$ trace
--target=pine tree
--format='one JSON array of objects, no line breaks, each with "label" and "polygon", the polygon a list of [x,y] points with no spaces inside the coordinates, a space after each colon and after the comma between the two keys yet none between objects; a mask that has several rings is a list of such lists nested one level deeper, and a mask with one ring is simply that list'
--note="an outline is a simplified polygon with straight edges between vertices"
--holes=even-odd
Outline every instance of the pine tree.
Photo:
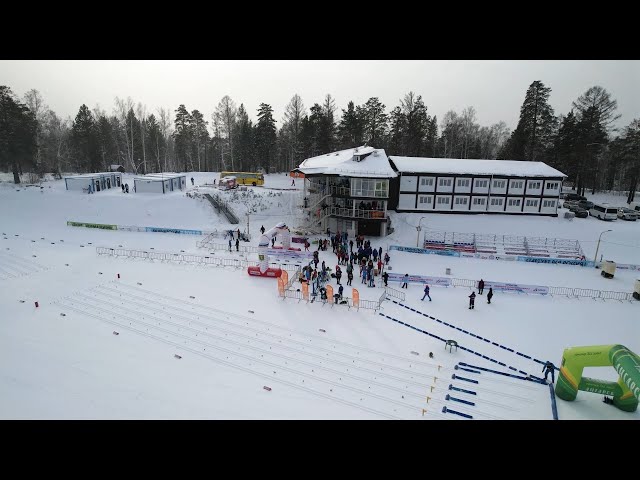
[{"label": "pine tree", "polygon": [[424,155],[425,147],[424,143],[427,136],[430,120],[427,109],[420,95],[416,97],[413,92],[408,92],[400,104],[405,120],[404,142],[406,155],[419,157]]},{"label": "pine tree", "polygon": [[35,166],[37,122],[33,114],[28,107],[17,100],[9,87],[0,86],[0,165],[4,168],[11,168],[14,176],[14,183],[19,184],[23,165],[31,168]]},{"label": "pine tree", "polygon": [[193,141],[191,147],[195,161],[197,162],[198,167],[198,171],[202,171],[202,164],[205,159],[205,148],[209,140],[209,134],[207,128],[208,122],[205,121],[203,115],[197,110],[192,110],[189,121]]},{"label": "pine tree", "polygon": [[76,116],[72,126],[71,141],[74,154],[76,168],[80,171],[85,171],[96,172],[100,170],[100,159],[97,148],[97,128],[92,113],[84,103],[80,108]]},{"label": "pine tree", "polygon": [[238,109],[234,143],[235,147],[235,156],[239,165],[239,168],[244,171],[248,170],[252,171],[256,170],[254,162],[253,125],[242,103]]},{"label": "pine tree", "polygon": [[173,137],[175,142],[175,149],[176,159],[178,162],[182,161],[183,169],[185,172],[193,170],[193,160],[191,148],[193,137],[191,129],[191,117],[184,104],[181,104],[175,112],[174,129]]},{"label": "pine tree", "polygon": [[389,130],[388,147],[389,151],[386,153],[389,155],[405,156],[406,154],[405,142],[406,122],[406,118],[401,108],[398,106],[391,111],[389,118],[389,123],[390,127]]},{"label": "pine tree", "polygon": [[534,81],[527,90],[523,104],[520,110],[520,118],[516,129],[507,143],[503,152],[511,158],[519,160],[543,160],[552,145],[557,122],[553,110],[548,101],[551,90],[540,81]]},{"label": "pine tree", "polygon": [[267,172],[269,172],[275,160],[276,154],[275,148],[276,138],[276,122],[273,117],[273,110],[271,106],[265,103],[261,103],[258,110],[258,120],[254,130],[254,137],[255,153],[257,162],[264,167]]},{"label": "pine tree", "polygon": [[342,117],[338,127],[338,133],[340,141],[340,147],[343,149],[362,145],[363,141],[364,121],[364,113],[363,108],[359,106],[356,108],[353,101],[350,101],[347,106],[347,110],[342,109]]},{"label": "pine tree", "polygon": [[373,97],[368,100],[364,106],[364,139],[367,144],[368,145],[376,147],[382,141],[386,134],[387,130],[387,115],[385,112],[385,105],[382,104],[377,97]]}]

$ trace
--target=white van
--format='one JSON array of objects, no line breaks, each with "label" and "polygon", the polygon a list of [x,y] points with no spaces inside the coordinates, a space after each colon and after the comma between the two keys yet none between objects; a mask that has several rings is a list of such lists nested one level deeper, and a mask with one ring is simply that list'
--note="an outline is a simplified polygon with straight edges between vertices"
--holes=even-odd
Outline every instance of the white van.
[{"label": "white van", "polygon": [[617,220],[617,208],[606,203],[597,204],[599,203],[594,203],[593,207],[590,210],[590,215],[603,220]]}]

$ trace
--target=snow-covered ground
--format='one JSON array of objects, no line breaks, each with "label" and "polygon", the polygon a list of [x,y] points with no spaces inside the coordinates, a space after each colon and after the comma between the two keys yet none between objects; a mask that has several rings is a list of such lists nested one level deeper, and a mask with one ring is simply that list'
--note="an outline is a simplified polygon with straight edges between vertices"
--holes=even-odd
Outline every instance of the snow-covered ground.
[{"label": "snow-covered ground", "polygon": [[[493,344],[499,344],[540,360],[550,359],[559,366],[564,347],[620,343],[640,353],[640,303],[496,293],[490,306],[479,296],[474,311],[467,310],[469,288],[431,288],[432,302],[421,302],[422,285],[409,285],[404,305],[487,339],[482,340],[387,300],[379,312],[279,299],[275,280],[249,277],[244,269],[210,267],[97,256],[94,246],[212,254],[195,246],[200,236],[101,230],[66,226],[66,221],[211,230],[232,228],[206,201],[177,192],[164,195],[123,193],[116,189],[89,195],[65,190],[63,181],[47,181],[42,189],[0,182],[0,352],[0,418],[89,418],[380,419],[463,419],[453,413],[442,414],[442,406],[482,419],[552,419],[548,387],[490,373],[463,373],[453,368],[460,362],[493,368],[497,365],[464,350],[445,351],[443,342],[393,321],[389,317],[459,344],[524,372],[540,376],[541,365]],[[599,232],[611,228],[599,246],[604,256],[620,263],[640,263],[640,222],[601,222],[592,218],[568,221],[561,218],[400,214],[391,213],[395,232],[387,238],[371,238],[373,247],[416,246],[416,224],[443,231],[529,235],[579,239],[587,256],[593,256]],[[612,280],[603,279],[596,269],[444,257],[390,251],[392,271],[445,277],[445,268],[452,268],[452,277],[630,291],[637,273],[618,270]],[[282,220],[295,229],[301,222],[301,179],[293,191],[290,176],[267,174],[265,186],[220,194],[234,206],[244,231],[248,217],[254,246],[261,226],[269,228]],[[575,402],[557,401],[559,418],[640,419],[640,412],[626,413],[602,403],[602,396],[580,392]],[[196,173],[188,190],[205,194],[216,173]],[[584,375],[613,380],[617,376],[612,368],[586,369]],[[365,287],[353,279],[363,299],[377,299],[383,290]],[[337,260],[330,250],[319,255],[333,268]],[[214,256],[245,258],[242,253],[215,251]],[[451,378],[453,374],[476,379],[477,384]],[[476,403],[472,405],[446,400],[446,395]],[[476,395],[449,390],[449,386],[476,391]],[[132,176],[125,175],[124,181],[133,184]]]}]

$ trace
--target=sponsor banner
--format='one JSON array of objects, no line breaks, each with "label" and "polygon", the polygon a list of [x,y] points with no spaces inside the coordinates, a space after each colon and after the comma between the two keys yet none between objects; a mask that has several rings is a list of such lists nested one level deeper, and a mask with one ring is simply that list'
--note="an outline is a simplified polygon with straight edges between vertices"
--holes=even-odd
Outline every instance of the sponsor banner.
[{"label": "sponsor banner", "polygon": [[517,256],[517,261],[532,263],[555,264],[572,265],[585,266],[589,263],[585,260],[574,259],[556,258],[539,257],[521,256]]},{"label": "sponsor banner", "polygon": [[101,224],[89,223],[81,222],[67,221],[67,225],[70,226],[80,227],[93,228],[111,230],[116,230],[118,229],[117,225]]},{"label": "sponsor banner", "polygon": [[295,251],[280,249],[267,249],[267,253],[270,255],[279,257],[280,258],[289,258],[293,259],[308,258],[312,258],[312,252]]},{"label": "sponsor banner", "polygon": [[[628,264],[616,264],[616,268],[619,269],[623,269],[636,271],[640,271],[640,265]],[[593,262],[589,262],[592,264],[593,264]]]},{"label": "sponsor banner", "polygon": [[[428,284],[431,286],[442,286],[447,287],[451,286],[451,279],[444,277],[438,277],[415,275],[410,275],[406,278],[408,283],[415,283]],[[388,280],[391,281],[404,282],[405,279],[404,274],[393,273],[389,273],[389,277]]]},{"label": "sponsor banner", "polygon": [[307,238],[302,236],[291,236],[291,242],[293,243],[297,243],[304,244]]},{"label": "sponsor banner", "polygon": [[425,249],[410,247],[406,247],[394,245],[389,246],[389,250],[395,250],[407,252],[411,253],[428,254],[434,254],[438,255],[459,257],[461,253],[457,251],[445,250],[441,250]]},{"label": "sponsor banner", "polygon": [[179,234],[202,235],[202,231],[200,230],[175,229],[174,228],[152,227],[145,227],[145,231],[148,232],[172,233]]},{"label": "sponsor banner", "polygon": [[485,281],[485,287],[484,285],[485,292],[488,288],[492,288],[497,291],[516,293],[536,294],[545,295],[549,294],[549,289],[547,286],[525,285],[520,284],[508,283]]}]

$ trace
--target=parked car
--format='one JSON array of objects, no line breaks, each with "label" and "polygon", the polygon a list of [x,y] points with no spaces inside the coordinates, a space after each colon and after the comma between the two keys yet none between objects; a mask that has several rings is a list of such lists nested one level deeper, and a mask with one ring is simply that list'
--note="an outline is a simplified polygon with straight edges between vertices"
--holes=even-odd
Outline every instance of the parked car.
[{"label": "parked car", "polygon": [[577,205],[578,202],[573,200],[565,200],[562,206],[565,208],[570,209],[571,206]]},{"label": "parked car", "polygon": [[590,201],[584,200],[580,200],[582,201],[578,201],[578,206],[586,210],[590,210],[593,207],[594,203]]},{"label": "parked car", "polygon": [[586,200],[586,197],[573,193],[568,193],[565,195],[565,199],[568,200],[576,200],[574,201]]},{"label": "parked car", "polygon": [[576,208],[572,210],[575,214],[575,217],[582,218],[587,218],[589,215],[588,211],[582,208],[578,207],[576,207]]},{"label": "parked car", "polygon": [[571,203],[568,208],[569,210],[574,212],[579,209],[583,209],[576,203]]},{"label": "parked car", "polygon": [[622,207],[618,209],[617,217],[620,219],[632,221],[636,221],[640,212],[624,207]]}]

